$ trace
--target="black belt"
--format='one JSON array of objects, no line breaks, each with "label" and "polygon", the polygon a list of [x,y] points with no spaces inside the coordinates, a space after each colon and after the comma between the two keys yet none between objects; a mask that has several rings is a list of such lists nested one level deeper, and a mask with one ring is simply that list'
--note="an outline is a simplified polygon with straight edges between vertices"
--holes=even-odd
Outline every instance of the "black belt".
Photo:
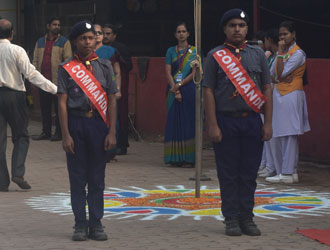
[{"label": "black belt", "polygon": [[11,91],[22,92],[24,91],[21,91],[13,89],[6,87],[0,87],[0,91]]},{"label": "black belt", "polygon": [[254,114],[256,114],[256,112],[252,111],[221,111],[219,112],[218,113],[218,114],[231,117],[244,118]]},{"label": "black belt", "polygon": [[69,110],[68,112],[73,115],[76,116],[87,118],[101,118],[101,117],[98,111],[97,110],[89,111],[76,110],[72,109],[74,110]]}]

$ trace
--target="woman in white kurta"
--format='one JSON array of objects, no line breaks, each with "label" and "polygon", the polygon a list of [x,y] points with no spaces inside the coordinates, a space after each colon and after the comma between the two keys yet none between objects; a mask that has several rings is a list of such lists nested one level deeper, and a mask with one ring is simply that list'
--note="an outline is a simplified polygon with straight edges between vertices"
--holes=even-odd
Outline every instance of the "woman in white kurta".
[{"label": "woman in white kurta", "polygon": [[273,131],[272,150],[270,159],[274,165],[276,170],[276,176],[272,177],[267,177],[265,181],[274,182],[278,182],[291,183],[298,182],[298,177],[297,172],[299,148],[298,147],[298,136],[310,130],[307,109],[305,93],[303,89],[303,77],[306,67],[306,55],[295,42],[296,38],[296,34],[293,22],[287,21],[281,23],[279,31],[279,39],[278,54],[275,66],[275,73],[277,78],[277,82],[273,92],[273,104],[274,108],[273,119]]}]

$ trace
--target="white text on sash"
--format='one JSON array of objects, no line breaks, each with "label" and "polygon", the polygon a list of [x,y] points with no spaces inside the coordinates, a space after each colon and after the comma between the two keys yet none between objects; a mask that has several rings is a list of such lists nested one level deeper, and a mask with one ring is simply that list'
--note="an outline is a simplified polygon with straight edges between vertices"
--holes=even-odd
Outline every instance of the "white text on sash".
[{"label": "white text on sash", "polygon": [[241,64],[235,56],[226,48],[214,52],[213,56],[223,70],[234,85],[242,97],[252,110],[256,112],[260,112],[262,107],[266,101],[265,97],[259,90],[256,85]]},{"label": "white text on sash", "polygon": [[109,122],[107,118],[108,98],[106,93],[99,82],[96,79],[81,63],[72,60],[63,66],[64,68],[78,85],[88,97],[93,104],[94,105],[105,122],[109,125]]}]

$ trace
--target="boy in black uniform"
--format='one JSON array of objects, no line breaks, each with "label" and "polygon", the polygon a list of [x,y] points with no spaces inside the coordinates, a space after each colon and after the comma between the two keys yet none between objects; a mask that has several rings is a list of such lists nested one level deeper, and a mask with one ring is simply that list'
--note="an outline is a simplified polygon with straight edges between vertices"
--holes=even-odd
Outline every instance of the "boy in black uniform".
[{"label": "boy in black uniform", "polygon": [[[116,144],[115,130],[116,116],[116,103],[115,94],[117,90],[116,85],[112,80],[113,71],[110,61],[98,58],[94,52],[95,42],[95,34],[93,26],[89,21],[83,21],[74,25],[70,35],[70,39],[76,48],[76,52],[72,58],[59,66],[58,81],[59,115],[63,139],[62,145],[66,153],[70,184],[72,209],[75,217],[75,230],[72,239],[76,241],[84,241],[88,237],[95,240],[107,240],[107,236],[103,229],[101,222],[104,211],[104,200],[103,195],[105,183],[106,150],[113,148]],[[86,200],[88,205],[89,220],[86,219]],[[88,191],[86,196],[86,185],[88,185]]]},{"label": "boy in black uniform", "polygon": [[[263,141],[271,139],[272,133],[272,97],[270,85],[271,81],[266,58],[263,51],[257,46],[253,46],[246,43],[248,17],[246,13],[239,9],[231,9],[224,14],[220,23],[226,36],[225,43],[210,51],[206,59],[203,83],[206,119],[208,124],[208,131],[213,143],[221,192],[222,206],[222,213],[225,218],[226,234],[232,236],[238,236],[243,233],[253,236],[262,234],[253,221],[254,193],[256,189],[256,181],[258,168],[261,160]],[[258,112],[264,110],[265,120],[263,125]]]}]

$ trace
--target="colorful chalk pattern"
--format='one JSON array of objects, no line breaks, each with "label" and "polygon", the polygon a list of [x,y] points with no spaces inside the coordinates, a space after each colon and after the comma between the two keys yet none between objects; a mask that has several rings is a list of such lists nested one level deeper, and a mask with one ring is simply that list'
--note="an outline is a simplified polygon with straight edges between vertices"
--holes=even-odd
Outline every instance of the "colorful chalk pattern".
[{"label": "colorful chalk pattern", "polygon": [[[205,217],[212,217],[218,220],[223,220],[221,213],[221,202],[219,189],[203,186],[201,189],[201,198],[195,198],[194,189],[185,188],[183,185],[176,186],[157,186],[157,188],[152,190],[143,189],[138,187],[130,187],[130,189],[109,188],[105,190],[104,199],[104,218],[118,218],[122,219],[136,217],[142,220],[152,220],[158,217],[166,217],[169,221],[183,216],[189,216],[196,220],[199,220]],[[330,213],[330,193],[321,193],[291,189],[287,189],[279,191],[273,188],[259,185],[255,195],[255,206],[254,210],[255,216],[271,219],[278,219],[279,217],[292,218],[296,218],[305,215],[313,215],[319,216]],[[63,215],[72,214],[69,193],[55,193],[53,194],[36,197],[32,197],[26,200],[26,203],[33,208]]]}]

